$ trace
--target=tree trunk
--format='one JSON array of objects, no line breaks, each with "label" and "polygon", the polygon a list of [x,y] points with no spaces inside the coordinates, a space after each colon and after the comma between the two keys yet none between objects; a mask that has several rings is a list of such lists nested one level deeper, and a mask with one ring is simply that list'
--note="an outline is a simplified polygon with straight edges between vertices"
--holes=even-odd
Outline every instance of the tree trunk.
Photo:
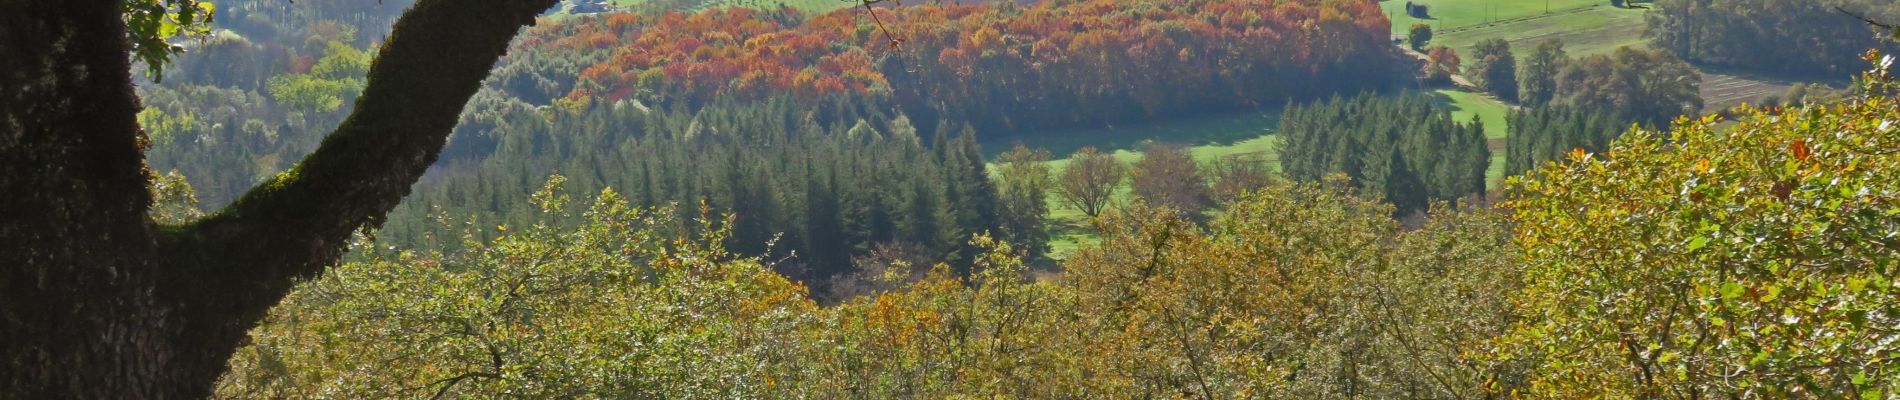
[{"label": "tree trunk", "polygon": [[248,331],[301,279],[314,277],[336,261],[354,230],[375,226],[434,160],[464,106],[517,31],[555,0],[421,0],[401,18],[369,73],[369,82],[352,115],[308,158],[211,217],[183,226],[158,226],[149,220],[148,172],[141,157],[145,140],[134,119],[139,106],[131,84],[122,2],[107,0],[0,0],[0,127],[0,363],[0,398],[163,398],[205,397]]}]

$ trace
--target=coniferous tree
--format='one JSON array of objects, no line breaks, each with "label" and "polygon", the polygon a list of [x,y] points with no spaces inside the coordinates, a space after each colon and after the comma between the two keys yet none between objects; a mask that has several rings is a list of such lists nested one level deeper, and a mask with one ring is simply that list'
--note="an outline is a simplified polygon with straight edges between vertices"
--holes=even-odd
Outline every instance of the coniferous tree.
[{"label": "coniferous tree", "polygon": [[1336,173],[1351,179],[1362,194],[1392,203],[1401,214],[1419,211],[1432,201],[1454,200],[1486,191],[1485,174],[1490,158],[1481,122],[1455,122],[1448,112],[1436,109],[1429,97],[1413,94],[1391,97],[1368,94],[1350,98],[1340,98],[1304,106],[1289,106],[1282,119],[1280,150],[1282,171],[1293,180],[1316,182]]},{"label": "coniferous tree", "polygon": [[1511,133],[1507,142],[1505,170],[1506,175],[1515,176],[1539,167],[1548,162],[1562,160],[1570,153],[1577,150],[1593,153],[1598,153],[1608,149],[1609,144],[1621,133],[1630,126],[1612,113],[1565,106],[1527,108],[1514,112],[1507,117]]},{"label": "coniferous tree", "polygon": [[1025,251],[1028,259],[1036,259],[1047,251],[1049,237],[1046,221],[1049,211],[1047,204],[1047,191],[1052,179],[1048,162],[1050,157],[1048,150],[1037,149],[1033,150],[1019,144],[1011,150],[1002,154],[996,173],[996,181],[1002,232],[1001,238]]}]

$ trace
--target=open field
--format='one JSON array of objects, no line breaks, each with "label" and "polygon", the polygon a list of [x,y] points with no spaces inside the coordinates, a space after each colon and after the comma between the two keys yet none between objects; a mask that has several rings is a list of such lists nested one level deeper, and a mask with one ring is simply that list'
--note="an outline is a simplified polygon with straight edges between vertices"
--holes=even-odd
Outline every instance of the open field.
[{"label": "open field", "polygon": [[[1223,158],[1244,157],[1260,157],[1273,169],[1278,170],[1276,136],[1271,135],[1278,122],[1277,112],[1243,112],[1234,114],[1198,117],[1155,123],[1124,124],[1106,128],[1079,129],[1040,133],[1035,136],[1010,137],[986,139],[982,145],[991,158],[1019,143],[1030,147],[1050,150],[1055,160],[1048,162],[1053,172],[1058,173],[1066,167],[1068,155],[1085,146],[1093,146],[1105,152],[1112,151],[1116,158],[1125,163],[1132,163],[1140,157],[1139,148],[1147,142],[1157,140],[1188,145],[1191,152],[1200,163],[1207,164]],[[1081,246],[1099,241],[1082,212],[1063,201],[1052,191],[1046,200],[1050,208],[1051,258],[1061,259]],[[1117,197],[1125,200],[1131,195],[1125,181]]]},{"label": "open field", "polygon": [[1782,94],[1791,86],[1792,82],[1757,80],[1735,75],[1725,75],[1704,73],[1700,92],[1705,102],[1704,111],[1717,111],[1732,108],[1745,102],[1751,104],[1759,104],[1764,96]]},{"label": "open field", "polygon": [[1415,23],[1423,22],[1431,25],[1435,32],[1450,32],[1478,25],[1500,23],[1531,18],[1578,8],[1601,4],[1607,5],[1607,1],[1601,0],[1411,0],[1414,4],[1428,5],[1429,19],[1417,19],[1405,13],[1406,0],[1386,0],[1381,5],[1390,20],[1395,34],[1403,34]]},{"label": "open field", "polygon": [[1642,9],[1622,9],[1594,3],[1589,5],[1509,20],[1465,26],[1435,33],[1434,43],[1465,51],[1482,39],[1502,38],[1509,42],[1514,52],[1523,56],[1539,43],[1552,39],[1563,40],[1567,52],[1574,56],[1607,53],[1623,46],[1645,47],[1646,43],[1641,35],[1645,25]]},{"label": "open field", "polygon": [[1424,22],[1432,25],[1434,33],[1433,45],[1443,45],[1465,52],[1478,41],[1500,37],[1510,42],[1513,50],[1521,56],[1538,43],[1552,39],[1562,40],[1572,57],[1609,52],[1621,46],[1641,47],[1646,45],[1642,37],[1645,9],[1624,9],[1610,6],[1606,0],[1551,0],[1547,10],[1543,1],[1533,0],[1412,0],[1430,5],[1433,19],[1416,19],[1404,14],[1404,0],[1388,0],[1381,4],[1393,22],[1393,33],[1403,35],[1413,23]]},{"label": "open field", "polygon": [[1487,141],[1487,146],[1492,152],[1490,162],[1486,172],[1487,189],[1497,189],[1503,180],[1505,142],[1509,133],[1507,118],[1512,106],[1487,95],[1464,91],[1442,89],[1433,93],[1442,106],[1451,111],[1455,120],[1468,123],[1474,116],[1483,123]]},{"label": "open field", "polygon": [[[1067,164],[1066,157],[1083,146],[1094,146],[1104,151],[1113,151],[1116,159],[1130,164],[1140,158],[1139,147],[1149,141],[1161,140],[1190,145],[1190,153],[1203,165],[1225,158],[1257,157],[1265,161],[1273,170],[1278,171],[1277,137],[1273,133],[1279,122],[1277,113],[1250,112],[1237,114],[1201,117],[1158,123],[1127,124],[1111,128],[1081,129],[1023,137],[988,139],[982,144],[992,159],[1017,144],[1050,150],[1055,160],[1048,162],[1053,172],[1059,173]],[[1459,121],[1468,121],[1475,117],[1482,122],[1493,154],[1487,176],[1490,187],[1495,188],[1501,181],[1503,166],[1503,146],[1507,133],[1506,118],[1511,106],[1481,94],[1447,89],[1435,91],[1432,96]],[[1082,212],[1066,203],[1052,192],[1047,200],[1050,208],[1051,257],[1061,259],[1080,246],[1099,241]],[[1130,195],[1125,182],[1118,197],[1125,201]]]},{"label": "open field", "polygon": [[[1415,22],[1426,22],[1434,27],[1434,45],[1445,45],[1466,53],[1478,41],[1496,38],[1507,40],[1520,58],[1541,41],[1559,39],[1565,43],[1567,52],[1574,57],[1606,53],[1625,46],[1636,47],[1648,46],[1643,36],[1645,8],[1616,8],[1601,0],[1414,0],[1418,3],[1429,5],[1432,19],[1416,19],[1404,14],[1404,0],[1388,0],[1381,4],[1393,22],[1394,34],[1403,34]],[[1745,102],[1756,103],[1765,96],[1782,94],[1794,82],[1785,79],[1760,77],[1704,70],[1702,94],[1706,104],[1704,112],[1725,110]]]}]

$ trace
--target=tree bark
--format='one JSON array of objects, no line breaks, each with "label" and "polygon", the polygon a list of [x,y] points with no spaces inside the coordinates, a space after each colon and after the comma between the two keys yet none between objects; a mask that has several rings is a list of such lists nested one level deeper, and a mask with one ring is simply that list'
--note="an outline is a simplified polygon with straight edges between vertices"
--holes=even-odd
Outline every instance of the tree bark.
[{"label": "tree bark", "polygon": [[131,84],[121,0],[0,0],[0,131],[0,361],[0,398],[204,398],[247,332],[300,280],[315,277],[337,260],[354,230],[376,226],[434,160],[462,109],[517,32],[555,0],[421,0],[400,19],[369,73],[369,82],[354,111],[311,156],[214,215],[186,226],[158,226],[146,215],[151,202],[142,152],[145,140],[134,119],[139,106]]}]

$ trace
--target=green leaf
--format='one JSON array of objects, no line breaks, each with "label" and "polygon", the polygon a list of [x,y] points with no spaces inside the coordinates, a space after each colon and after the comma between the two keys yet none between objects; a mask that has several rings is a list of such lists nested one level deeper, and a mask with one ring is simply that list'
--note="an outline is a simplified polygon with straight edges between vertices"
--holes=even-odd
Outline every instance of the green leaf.
[{"label": "green leaf", "polygon": [[1688,246],[1688,251],[1696,251],[1705,247],[1709,243],[1711,239],[1705,236],[1700,236],[1691,240]]},{"label": "green leaf", "polygon": [[1722,284],[1719,291],[1723,299],[1728,300],[1739,298],[1744,291],[1744,287],[1742,285],[1732,282]]}]

